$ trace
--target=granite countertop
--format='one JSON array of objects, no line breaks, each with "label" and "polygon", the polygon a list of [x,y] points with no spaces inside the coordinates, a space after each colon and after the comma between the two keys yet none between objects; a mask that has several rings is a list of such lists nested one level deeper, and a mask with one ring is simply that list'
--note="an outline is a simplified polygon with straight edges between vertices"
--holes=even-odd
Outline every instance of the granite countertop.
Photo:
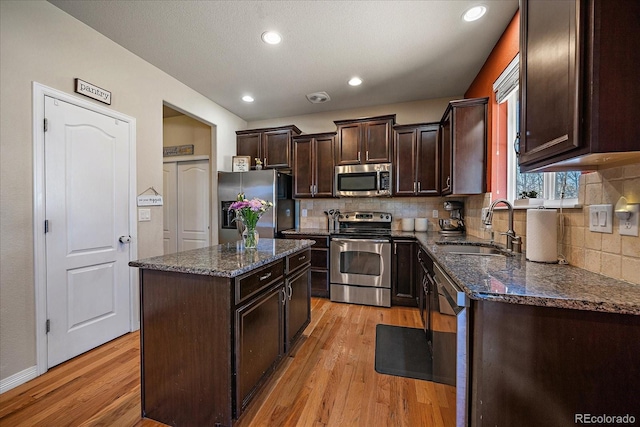
[{"label": "granite countertop", "polygon": [[329,229],[323,228],[307,228],[301,229],[294,229],[286,230],[282,231],[282,234],[287,235],[308,235],[329,236],[333,233],[328,230]]},{"label": "granite countertop", "polygon": [[277,239],[261,238],[255,250],[245,250],[240,242],[231,243],[218,245],[139,260],[129,262],[129,266],[146,269],[215,276],[232,278],[250,271],[291,254],[312,246],[315,242],[311,240]]},{"label": "granite countertop", "polygon": [[394,232],[394,237],[414,236],[423,247],[464,292],[472,299],[561,308],[640,315],[640,286],[594,273],[569,265],[539,263],[526,260],[524,254],[514,254],[510,256],[487,256],[452,254],[445,251],[438,241],[455,241],[479,245],[487,242],[470,236],[450,237],[443,237],[437,233],[420,233]]},{"label": "granite countertop", "polygon": [[[444,237],[436,232],[405,232],[392,229],[391,238],[415,238],[421,245],[465,293],[472,299],[561,308],[640,315],[640,286],[623,281],[611,278],[569,265],[539,263],[526,260],[524,254],[514,254],[510,256],[488,256],[453,254],[445,251],[438,242],[446,241],[480,245],[488,242],[472,236]],[[288,231],[287,234],[310,235],[331,235],[326,229],[298,229]]]}]

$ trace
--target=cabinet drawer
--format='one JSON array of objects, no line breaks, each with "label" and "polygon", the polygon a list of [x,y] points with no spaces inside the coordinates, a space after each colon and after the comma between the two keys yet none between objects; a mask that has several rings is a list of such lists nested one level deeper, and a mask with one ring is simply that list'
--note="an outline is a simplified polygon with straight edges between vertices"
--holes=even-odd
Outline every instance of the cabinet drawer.
[{"label": "cabinet drawer", "polygon": [[284,274],[284,260],[280,260],[244,276],[240,276],[236,281],[235,298],[235,303],[238,304],[247,298],[266,288],[269,285],[282,278]]},{"label": "cabinet drawer", "polygon": [[287,274],[295,270],[301,266],[310,262],[311,258],[311,252],[310,248],[305,250],[288,256],[287,259]]}]

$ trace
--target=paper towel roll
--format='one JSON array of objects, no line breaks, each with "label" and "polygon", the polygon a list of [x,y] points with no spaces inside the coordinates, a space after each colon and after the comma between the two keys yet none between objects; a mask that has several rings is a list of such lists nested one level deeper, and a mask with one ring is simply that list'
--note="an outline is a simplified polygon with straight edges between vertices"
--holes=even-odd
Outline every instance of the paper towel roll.
[{"label": "paper towel roll", "polygon": [[526,258],[531,261],[552,263],[557,262],[557,217],[555,209],[532,209],[527,210],[526,233]]}]

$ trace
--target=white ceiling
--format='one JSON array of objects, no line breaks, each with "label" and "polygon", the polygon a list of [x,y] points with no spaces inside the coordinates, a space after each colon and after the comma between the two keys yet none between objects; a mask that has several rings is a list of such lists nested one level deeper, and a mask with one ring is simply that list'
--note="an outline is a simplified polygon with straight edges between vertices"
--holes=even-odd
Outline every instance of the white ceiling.
[{"label": "white ceiling", "polygon": [[[214,1],[122,0],[116,1],[48,0],[53,4],[90,26],[143,59],[161,69],[213,101],[248,121],[460,95],[465,92],[518,8],[518,0],[380,1]],[[477,4],[487,5],[487,14],[478,21],[467,23],[460,18],[466,9]],[[264,44],[259,36],[266,30],[277,30],[283,37],[282,43],[275,46]],[[332,101],[322,104],[311,104],[304,95],[326,90]],[[359,87],[348,86],[347,81],[356,74],[365,82]],[[249,105],[240,99],[245,94],[253,95],[255,102]]]}]

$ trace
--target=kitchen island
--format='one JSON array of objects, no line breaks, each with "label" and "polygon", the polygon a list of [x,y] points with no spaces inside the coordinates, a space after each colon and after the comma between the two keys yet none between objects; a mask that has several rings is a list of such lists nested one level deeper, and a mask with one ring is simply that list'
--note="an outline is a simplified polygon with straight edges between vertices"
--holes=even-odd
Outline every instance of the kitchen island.
[{"label": "kitchen island", "polygon": [[310,285],[309,268],[311,240],[261,239],[256,250],[245,250],[239,242],[214,246],[130,262],[130,266],[140,268],[142,415],[172,426],[231,426],[240,416],[260,388],[269,378],[283,358],[290,350],[310,320]]}]

